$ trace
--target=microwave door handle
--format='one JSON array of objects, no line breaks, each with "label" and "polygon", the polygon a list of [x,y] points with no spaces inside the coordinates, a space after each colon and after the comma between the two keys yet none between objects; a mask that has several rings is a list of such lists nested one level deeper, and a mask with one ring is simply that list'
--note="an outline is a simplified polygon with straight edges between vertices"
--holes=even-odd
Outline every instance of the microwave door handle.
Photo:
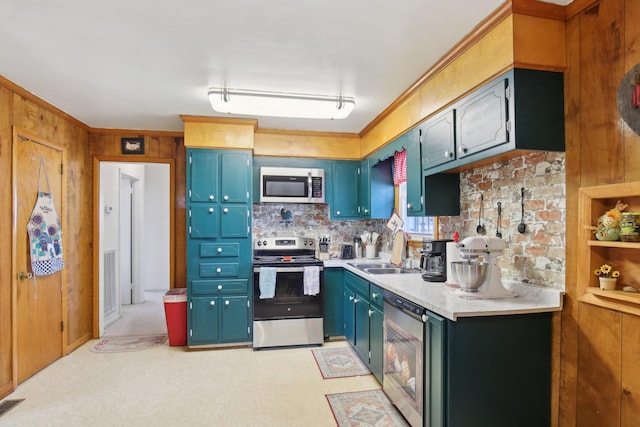
[{"label": "microwave door handle", "polygon": [[312,196],[312,176],[311,172],[308,172],[308,178],[307,182],[308,190],[308,201],[311,202]]}]

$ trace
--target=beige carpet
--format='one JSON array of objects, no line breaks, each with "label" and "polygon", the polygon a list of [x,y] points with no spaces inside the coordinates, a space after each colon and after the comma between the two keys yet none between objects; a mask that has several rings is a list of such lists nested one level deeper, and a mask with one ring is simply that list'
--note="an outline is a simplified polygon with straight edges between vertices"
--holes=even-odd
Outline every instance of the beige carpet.
[{"label": "beige carpet", "polygon": [[[144,351],[100,354],[94,353],[89,349],[97,340],[92,340],[68,356],[59,360],[19,386],[17,390],[4,399],[26,399],[0,418],[1,426],[137,426],[336,426],[335,420],[325,395],[337,393],[381,388],[372,375],[324,380],[309,347],[257,351],[247,348],[225,350],[185,351],[185,347],[171,347],[166,343]],[[346,346],[344,341],[325,343],[326,348]]]}]

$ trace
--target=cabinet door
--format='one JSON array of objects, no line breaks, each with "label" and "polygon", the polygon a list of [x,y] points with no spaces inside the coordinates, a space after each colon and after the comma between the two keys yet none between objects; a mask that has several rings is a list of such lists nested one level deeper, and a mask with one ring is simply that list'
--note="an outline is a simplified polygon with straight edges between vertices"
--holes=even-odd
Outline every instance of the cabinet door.
[{"label": "cabinet door", "polygon": [[244,296],[234,296],[232,297],[224,297],[220,298],[222,315],[221,324],[222,342],[240,341],[249,340],[249,314],[248,297]]},{"label": "cabinet door", "polygon": [[200,344],[219,342],[219,298],[215,297],[195,297],[191,299],[189,344]]},{"label": "cabinet door", "polygon": [[205,204],[192,205],[189,209],[189,221],[190,225],[189,230],[189,237],[194,239],[203,238],[215,238],[219,236],[219,208],[217,204],[207,203]]},{"label": "cabinet door", "polygon": [[358,171],[360,166],[360,162],[350,161],[333,161],[333,199],[331,209],[331,219],[354,219],[358,218],[359,195],[359,176]]},{"label": "cabinet door", "polygon": [[382,384],[383,378],[384,341],[383,340],[383,311],[379,308],[373,305],[370,305],[369,316],[369,337],[370,357],[370,361],[369,365],[370,369],[378,381]]},{"label": "cabinet door", "polygon": [[355,349],[364,362],[369,363],[369,333],[370,335],[369,326],[369,303],[365,296],[358,293],[357,292],[355,302]]},{"label": "cabinet door", "polygon": [[189,199],[193,202],[218,202],[218,183],[219,179],[218,170],[218,159],[219,155],[216,151],[208,150],[190,150],[188,167],[189,171]]},{"label": "cabinet door", "polygon": [[422,166],[422,157],[419,128],[415,128],[407,134],[406,151],[407,182],[406,186],[407,196],[407,216],[424,216],[423,191]]},{"label": "cabinet door", "polygon": [[249,203],[250,179],[250,173],[251,169],[250,162],[250,156],[246,153],[222,153],[220,166],[221,170],[221,203]]},{"label": "cabinet door", "polygon": [[220,217],[221,227],[220,233],[221,237],[230,238],[230,237],[241,238],[246,238],[249,234],[249,212],[246,205],[238,206],[223,205],[219,206],[221,211]]},{"label": "cabinet door", "polygon": [[455,132],[455,110],[452,109],[439,114],[428,120],[420,127],[420,140],[422,147],[422,168],[427,169],[452,161],[456,159],[455,152],[456,137]]},{"label": "cabinet door", "polygon": [[445,334],[446,320],[432,313],[428,313],[428,318],[425,324],[425,349],[429,349],[425,352],[424,385],[425,401],[423,418],[425,425],[433,427],[444,427],[445,401]]},{"label": "cabinet door", "polygon": [[634,315],[622,314],[622,366],[621,370],[622,376],[622,390],[621,427],[631,427],[636,425],[640,419],[640,398],[637,396],[640,391],[640,365],[638,362],[640,359],[640,317]]},{"label": "cabinet door", "polygon": [[325,337],[344,336],[344,272],[343,268],[324,268],[324,287],[323,291],[324,305],[324,318],[323,320]]},{"label": "cabinet door", "polygon": [[348,342],[353,346],[355,345],[355,298],[356,296],[354,291],[349,288],[345,288],[343,293],[344,321],[344,334]]},{"label": "cabinet door", "polygon": [[358,193],[359,207],[359,214],[360,218],[371,218],[371,176],[370,163],[368,159],[360,161],[359,176],[359,189]]},{"label": "cabinet door", "polygon": [[506,78],[480,90],[477,94],[473,94],[457,108],[456,134],[458,151],[457,157],[461,158],[504,143],[509,141],[508,127],[507,123],[509,119],[506,91],[508,84],[508,79]]}]

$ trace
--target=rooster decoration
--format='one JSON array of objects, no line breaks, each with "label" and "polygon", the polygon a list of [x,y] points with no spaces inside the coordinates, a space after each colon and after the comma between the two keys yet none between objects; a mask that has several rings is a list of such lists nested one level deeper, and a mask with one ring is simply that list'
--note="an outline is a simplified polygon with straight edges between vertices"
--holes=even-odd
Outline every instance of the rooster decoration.
[{"label": "rooster decoration", "polygon": [[292,221],[292,213],[290,210],[286,210],[283,208],[281,208],[280,213],[280,215],[284,223],[288,226]]}]

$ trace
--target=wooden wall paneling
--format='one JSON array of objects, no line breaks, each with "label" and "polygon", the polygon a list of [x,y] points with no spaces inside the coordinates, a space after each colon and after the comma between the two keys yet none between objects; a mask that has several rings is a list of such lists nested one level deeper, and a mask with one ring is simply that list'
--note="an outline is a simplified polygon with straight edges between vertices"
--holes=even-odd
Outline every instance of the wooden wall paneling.
[{"label": "wooden wall paneling", "polygon": [[87,341],[93,336],[92,325],[93,314],[92,309],[93,289],[92,285],[93,275],[92,260],[93,234],[92,207],[92,187],[91,182],[93,169],[90,159],[89,152],[88,135],[86,131],[70,124],[66,124],[62,133],[67,144],[67,163],[66,163],[68,183],[67,201],[70,208],[69,234],[73,239],[72,243],[75,250],[70,253],[70,262],[73,267],[73,280],[69,280],[68,290],[67,324],[66,328],[67,338],[67,353],[72,351]]},{"label": "wooden wall paneling", "polygon": [[580,185],[581,152],[580,133],[581,129],[580,88],[581,77],[580,70],[580,31],[579,18],[567,21],[565,29],[567,62],[564,78],[565,110],[566,190],[566,209],[565,288],[564,307],[562,312],[561,345],[560,358],[561,362],[560,375],[559,409],[556,422],[561,426],[575,426],[575,409],[577,377],[578,308],[576,286],[576,268],[579,264],[577,250],[578,235],[577,231],[579,226],[577,218],[578,206],[578,189]]},{"label": "wooden wall paneling", "polygon": [[579,311],[580,332],[579,337],[578,379],[577,412],[576,426],[584,427],[620,426],[620,400],[621,374],[620,370],[621,348],[621,314],[614,311],[594,306],[580,302]]},{"label": "wooden wall paneling", "polygon": [[622,362],[621,360],[622,387],[621,427],[636,427],[640,418],[640,317],[627,314],[622,314]]},{"label": "wooden wall paneling", "polygon": [[[0,239],[0,399],[14,389],[13,376],[13,349],[12,312],[12,293],[13,279],[11,275],[12,267],[12,242],[10,238]],[[12,218],[12,135],[13,95],[11,91],[0,86],[0,218]],[[12,221],[0,221],[0,232],[2,236],[12,236]]]},{"label": "wooden wall paneling", "polygon": [[624,181],[624,149],[617,110],[616,99],[618,83],[623,76],[624,40],[623,32],[624,16],[623,1],[614,0],[600,2],[580,14],[580,31],[581,85],[582,89],[581,98],[581,144],[582,148],[581,159],[581,185],[588,186],[620,182]]},{"label": "wooden wall paneling", "polygon": [[[640,1],[625,1],[624,44],[624,74],[640,62],[640,27],[637,23],[637,20],[640,15]],[[625,182],[640,181],[640,136],[633,131],[621,119],[620,121],[623,128],[624,150],[624,160]]]},{"label": "wooden wall paneling", "polygon": [[241,149],[252,149],[254,145],[254,133],[257,126],[257,121],[244,119],[230,119],[210,117],[202,117],[182,116],[184,123],[184,134],[186,146],[192,148],[218,148]]},{"label": "wooden wall paneling", "polygon": [[556,71],[564,71],[566,66],[565,43],[565,20],[549,19],[519,14],[513,14],[514,24],[514,67],[542,69]]},{"label": "wooden wall paneling", "polygon": [[358,134],[342,133],[310,132],[296,131],[262,130],[258,129],[255,134],[253,150],[255,156],[302,157],[333,159],[361,159],[360,144],[360,138]]}]

